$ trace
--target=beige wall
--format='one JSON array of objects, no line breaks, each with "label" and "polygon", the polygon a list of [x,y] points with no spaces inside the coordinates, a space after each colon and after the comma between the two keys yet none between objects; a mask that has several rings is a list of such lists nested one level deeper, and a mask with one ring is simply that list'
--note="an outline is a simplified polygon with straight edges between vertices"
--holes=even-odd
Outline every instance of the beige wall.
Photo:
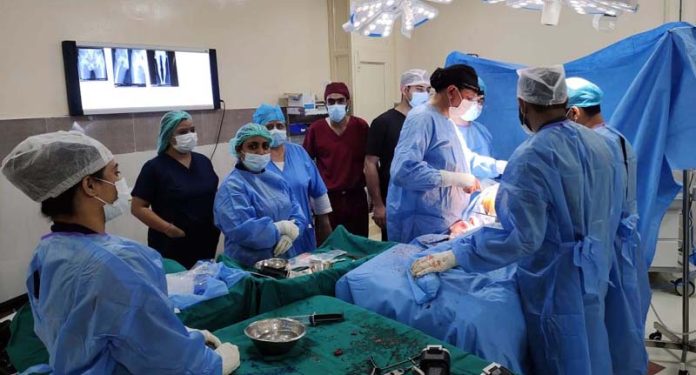
[{"label": "beige wall", "polygon": [[0,63],[0,118],[29,118],[68,115],[60,41],[71,40],[213,48],[217,48],[221,96],[230,108],[251,108],[263,101],[275,102],[279,94],[289,91],[321,91],[330,74],[328,49],[326,1],[319,0],[43,0],[1,0],[0,5],[0,44],[4,53]]}]

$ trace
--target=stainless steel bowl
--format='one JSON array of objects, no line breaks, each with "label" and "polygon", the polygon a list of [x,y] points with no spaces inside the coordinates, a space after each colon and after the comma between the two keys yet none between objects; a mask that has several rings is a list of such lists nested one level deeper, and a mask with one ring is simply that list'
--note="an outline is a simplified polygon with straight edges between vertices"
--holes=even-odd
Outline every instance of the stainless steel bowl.
[{"label": "stainless steel bowl", "polygon": [[254,266],[257,270],[261,270],[265,267],[280,270],[285,270],[288,264],[288,260],[281,258],[271,258],[256,262]]},{"label": "stainless steel bowl", "polygon": [[306,329],[303,324],[296,320],[285,318],[273,318],[254,322],[247,326],[244,331],[246,336],[250,338],[256,347],[262,355],[271,356],[275,356],[284,354],[290,351],[305,334]]}]

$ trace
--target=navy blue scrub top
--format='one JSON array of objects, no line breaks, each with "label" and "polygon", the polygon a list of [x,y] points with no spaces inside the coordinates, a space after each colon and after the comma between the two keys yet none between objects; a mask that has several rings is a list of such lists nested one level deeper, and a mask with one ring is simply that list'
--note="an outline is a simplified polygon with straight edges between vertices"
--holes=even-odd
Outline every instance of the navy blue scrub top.
[{"label": "navy blue scrub top", "polygon": [[148,245],[161,253],[163,257],[174,259],[189,269],[197,260],[214,258],[220,232],[214,225],[213,214],[213,206],[219,180],[210,161],[206,156],[193,152],[190,167],[187,168],[179,162],[166,154],[161,154],[145,163],[133,189],[132,195],[149,202],[153,211],[164,220],[174,224],[186,233],[186,238],[172,239],[162,233],[152,229],[148,229]]}]

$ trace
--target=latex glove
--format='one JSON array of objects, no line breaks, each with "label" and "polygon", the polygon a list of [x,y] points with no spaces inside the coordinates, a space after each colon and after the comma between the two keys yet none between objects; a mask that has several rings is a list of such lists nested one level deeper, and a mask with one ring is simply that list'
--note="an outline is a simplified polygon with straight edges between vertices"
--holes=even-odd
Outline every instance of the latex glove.
[{"label": "latex glove", "polygon": [[434,272],[444,272],[456,266],[456,258],[451,249],[443,252],[432,254],[417,260],[411,265],[411,272],[414,277],[420,277],[426,274]]},{"label": "latex glove", "polygon": [[185,232],[176,226],[170,223],[168,227],[166,229],[164,233],[170,238],[181,238],[185,237]]},{"label": "latex glove", "polygon": [[228,375],[235,371],[240,365],[240,356],[239,352],[238,347],[232,344],[228,343],[224,343],[214,350],[221,357],[222,361],[222,375]]},{"label": "latex glove", "polygon": [[295,224],[294,220],[292,221],[287,220],[283,220],[274,223],[274,224],[281,235],[285,235],[289,237],[293,242],[299,235],[299,227]]},{"label": "latex glove", "polygon": [[446,187],[451,186],[462,187],[466,192],[470,194],[475,191],[480,190],[480,184],[476,177],[471,174],[467,173],[456,172],[452,172],[444,170],[440,170],[440,174],[442,178],[442,185]]},{"label": "latex glove", "polygon": [[465,188],[463,188],[466,193],[471,194],[477,191],[480,191],[481,189],[480,181],[477,179],[476,179],[473,186],[463,187]]},{"label": "latex glove", "polygon": [[496,172],[500,175],[502,175],[504,172],[507,165],[507,161],[501,160],[497,160],[495,163],[496,168]]},{"label": "latex glove", "polygon": [[222,343],[220,339],[207,330],[200,330],[192,328],[186,327],[184,328],[186,328],[188,332],[199,332],[204,337],[206,344],[210,344],[211,345],[215,348],[219,347]]},{"label": "latex glove", "polygon": [[288,236],[286,235],[282,235],[279,240],[274,249],[274,256],[277,257],[283,254],[288,251],[293,244],[293,240]]}]

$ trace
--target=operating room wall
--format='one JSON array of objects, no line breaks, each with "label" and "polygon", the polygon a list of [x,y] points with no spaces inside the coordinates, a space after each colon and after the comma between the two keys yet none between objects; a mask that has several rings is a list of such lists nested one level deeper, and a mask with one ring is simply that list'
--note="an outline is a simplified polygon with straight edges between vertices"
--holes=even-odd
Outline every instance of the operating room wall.
[{"label": "operating room wall", "polygon": [[326,0],[195,0],[2,0],[0,4],[0,44],[3,54],[0,64],[0,119],[63,116],[68,113],[60,41],[65,40],[211,48],[217,48],[221,96],[227,103],[227,108],[252,108],[264,101],[275,102],[283,92],[307,91],[320,92],[330,75],[327,28],[328,19]]},{"label": "operating room wall", "polygon": [[[586,55],[632,35],[654,28],[666,22],[678,20],[678,0],[641,0],[638,13],[619,16],[614,32],[598,32],[592,26],[592,17],[578,14],[564,6],[557,27],[544,26],[540,22],[540,12],[514,9],[503,4],[486,4],[480,1],[455,1],[448,5],[439,5],[440,16],[416,30],[407,47],[408,65],[422,67],[431,71],[435,68],[443,65],[446,55],[453,50],[477,54],[483,58],[529,65],[541,65],[563,63]],[[696,0],[684,0],[683,21],[696,22]]]}]

